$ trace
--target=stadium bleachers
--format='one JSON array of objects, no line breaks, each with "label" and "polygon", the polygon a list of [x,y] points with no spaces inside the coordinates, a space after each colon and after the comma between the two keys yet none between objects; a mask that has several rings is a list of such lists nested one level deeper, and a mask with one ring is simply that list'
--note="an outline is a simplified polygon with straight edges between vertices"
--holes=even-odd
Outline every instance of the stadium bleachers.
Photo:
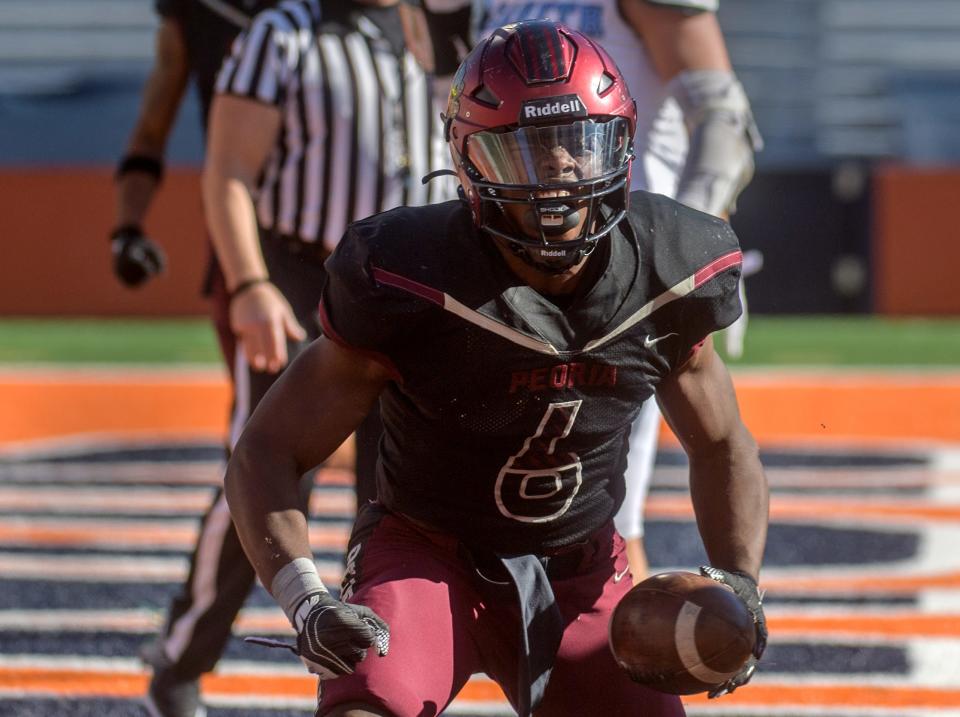
[{"label": "stadium bleachers", "polygon": [[63,63],[78,63],[149,61],[153,50],[153,33],[156,23],[151,1],[146,0],[35,0],[1,0],[0,5],[0,64],[6,69],[33,64],[55,65]]},{"label": "stadium bleachers", "polygon": [[722,0],[719,15],[727,36],[734,62],[750,94],[768,146],[760,160],[767,165],[790,166],[827,163],[846,158],[897,158],[920,163],[960,161],[960,141],[954,137],[960,114],[960,86],[955,78],[960,68],[960,2],[944,0]]},{"label": "stadium bleachers", "polygon": [[[722,0],[719,13],[736,66],[752,98],[767,147],[758,160],[765,167],[828,166],[845,158],[897,158],[920,163],[960,160],[960,140],[952,130],[960,121],[960,41],[960,1],[944,0]],[[22,103],[33,98],[86,93],[102,114],[131,106],[116,124],[126,125],[137,100],[137,84],[149,67],[155,21],[150,0],[0,0],[0,99],[13,97]],[[15,161],[24,151],[22,144],[1,155]],[[47,125],[40,134],[49,138],[57,125]],[[114,101],[102,102],[104,93],[115,93]],[[180,157],[195,157],[193,146]],[[175,137],[173,154],[179,156]]]}]

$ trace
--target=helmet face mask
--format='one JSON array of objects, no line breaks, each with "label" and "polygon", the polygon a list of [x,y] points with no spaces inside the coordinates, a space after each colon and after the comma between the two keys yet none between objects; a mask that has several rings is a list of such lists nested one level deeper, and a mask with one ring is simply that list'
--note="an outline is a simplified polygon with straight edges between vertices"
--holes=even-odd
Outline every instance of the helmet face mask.
[{"label": "helmet face mask", "polygon": [[532,21],[503,27],[475,48],[463,62],[454,79],[445,120],[453,160],[476,224],[534,267],[547,273],[561,273],[578,264],[621,219],[626,210],[636,108],[614,63],[604,51],[583,35],[550,21]]},{"label": "helmet face mask", "polygon": [[[603,223],[600,231],[593,231],[607,208],[619,220],[622,216],[624,191],[628,178],[624,170],[630,160],[629,127],[621,117],[600,123],[591,119],[577,120],[569,124],[527,127],[505,132],[479,132],[468,137],[466,164],[474,178],[472,182],[480,204],[481,226],[495,237],[506,242],[516,254],[548,273],[561,272],[579,263],[616,222]],[[519,224],[507,207],[520,204],[526,209]],[[577,227],[582,227],[579,237],[560,241],[558,237]]]}]

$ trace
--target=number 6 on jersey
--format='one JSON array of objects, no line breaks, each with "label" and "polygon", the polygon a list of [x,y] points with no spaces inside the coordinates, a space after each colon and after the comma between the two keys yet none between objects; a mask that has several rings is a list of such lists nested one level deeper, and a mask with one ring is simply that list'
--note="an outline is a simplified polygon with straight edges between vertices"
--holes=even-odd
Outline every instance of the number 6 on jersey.
[{"label": "number 6 on jersey", "polygon": [[504,516],[522,522],[546,522],[556,519],[567,511],[582,482],[582,466],[578,455],[571,452],[557,452],[558,443],[570,433],[582,402],[582,400],[549,404],[535,434],[526,438],[520,451],[512,456],[501,470],[496,481],[495,497],[498,508]]}]

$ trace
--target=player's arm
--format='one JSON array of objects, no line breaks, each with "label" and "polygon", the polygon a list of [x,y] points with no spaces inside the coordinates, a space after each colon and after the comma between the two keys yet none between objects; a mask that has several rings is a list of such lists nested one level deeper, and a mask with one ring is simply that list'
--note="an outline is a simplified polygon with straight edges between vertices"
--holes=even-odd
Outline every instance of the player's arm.
[{"label": "player's arm", "polygon": [[677,199],[685,204],[718,216],[724,216],[735,209],[736,198],[752,178],[754,166],[753,155],[762,148],[762,140],[753,118],[749,101],[732,68],[725,41],[715,13],[707,10],[696,11],[697,7],[706,8],[712,4],[701,0],[654,2],[650,0],[620,0],[621,14],[641,38],[656,70],[682,108],[690,139],[688,157],[678,185]]},{"label": "player's arm", "polygon": [[298,484],[301,474],[323,462],[359,426],[389,378],[386,370],[379,364],[321,337],[297,358],[270,389],[249,420],[230,458],[225,479],[225,494],[242,545],[263,584],[268,587],[297,630],[299,653],[311,670],[326,678],[348,673],[375,641],[381,654],[386,652],[387,627],[375,614],[361,606],[348,606],[333,599],[327,592],[314,566],[306,516],[301,512]]},{"label": "player's arm", "polygon": [[258,178],[277,139],[281,122],[281,111],[275,106],[228,94],[218,94],[212,103],[208,132],[208,146],[202,180],[205,211],[214,247],[231,295],[230,318],[232,330],[239,336],[249,363],[255,370],[275,372],[287,364],[286,337],[301,341],[306,334],[296,320],[289,304],[278,289],[269,281],[269,274],[260,248],[257,219],[253,198]]},{"label": "player's arm", "polygon": [[[144,88],[139,114],[127,145],[125,159],[134,158],[152,160],[161,166],[167,142],[186,89],[189,73],[188,57],[184,38],[179,22],[166,16],[161,22],[156,34],[154,64]],[[160,172],[150,170],[145,161],[138,166],[134,163],[126,172],[121,165],[117,183],[118,193],[118,224],[141,224],[154,192],[160,182]]]},{"label": "player's arm", "polygon": [[130,286],[137,286],[162,270],[165,262],[162,251],[143,234],[142,225],[151,202],[162,178],[165,147],[187,86],[189,71],[187,51],[181,27],[176,20],[164,16],[156,33],[154,64],[144,88],[139,114],[124,155],[116,170],[116,226],[111,235],[115,272],[120,280]]},{"label": "player's arm", "polygon": [[695,12],[678,5],[640,0],[619,0],[621,15],[640,37],[658,75],[665,81],[670,81],[684,71],[707,70],[731,71],[731,65],[722,33],[715,13],[706,10]]},{"label": "player's arm", "polygon": [[765,649],[767,631],[758,582],[768,526],[768,488],[755,441],[741,420],[732,381],[724,364],[714,350],[712,339],[708,338],[699,350],[660,384],[657,396],[664,415],[689,457],[691,495],[698,526],[710,563],[700,568],[702,574],[730,587],[743,601],[754,617],[756,636],[753,654],[738,673],[709,693],[709,697],[719,697],[749,682]]},{"label": "player's arm", "polygon": [[422,5],[418,2],[404,2],[399,4],[398,9],[406,46],[426,73],[435,73],[435,52],[428,28],[427,21]]},{"label": "player's arm", "polygon": [[698,525],[711,565],[730,571],[746,573],[756,581],[759,575],[766,538],[768,518],[768,487],[755,441],[741,419],[732,381],[724,363],[714,350],[711,338],[682,366],[678,368],[659,385],[657,396],[665,417],[689,457],[691,495]]},{"label": "player's arm", "polygon": [[450,79],[456,71],[462,59],[470,49],[471,14],[482,12],[481,4],[466,0],[409,0],[404,4],[416,7],[421,12],[427,35],[423,46],[430,50],[432,70],[438,80],[443,79],[449,84]]},{"label": "player's arm", "polygon": [[270,586],[279,568],[297,558],[312,556],[307,536],[306,520],[299,508],[298,479],[304,472],[320,464],[333,453],[363,420],[389,378],[387,370],[380,364],[322,337],[307,348],[280,377],[253,412],[231,456],[226,475],[226,496],[242,543],[264,585]]}]

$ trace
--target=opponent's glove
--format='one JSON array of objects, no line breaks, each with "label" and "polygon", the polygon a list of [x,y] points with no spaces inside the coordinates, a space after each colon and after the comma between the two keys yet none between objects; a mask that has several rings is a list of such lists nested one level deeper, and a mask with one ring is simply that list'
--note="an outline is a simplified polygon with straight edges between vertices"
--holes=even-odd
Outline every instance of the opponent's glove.
[{"label": "opponent's glove", "polygon": [[284,642],[254,637],[244,638],[247,642],[273,647],[284,647],[299,656],[310,672],[316,674],[322,680],[352,674],[357,663],[365,659],[368,648],[375,647],[379,656],[385,656],[388,652],[390,635],[388,625],[370,609],[364,606],[340,602],[324,591],[308,595],[297,608],[294,617],[297,639],[295,646]]},{"label": "opponent's glove", "polygon": [[133,225],[126,225],[116,229],[110,236],[113,256],[114,273],[122,283],[129,287],[137,287],[153,276],[162,272],[166,264],[166,258],[161,248],[144,235],[140,227]]},{"label": "opponent's glove", "polygon": [[724,683],[707,693],[709,698],[716,698],[735,691],[739,687],[750,681],[765,650],[768,634],[762,604],[762,595],[755,580],[750,575],[738,571],[730,572],[710,566],[701,566],[699,571],[702,575],[729,587],[746,605],[753,617],[756,633],[755,645],[751,656],[740,671]]}]

